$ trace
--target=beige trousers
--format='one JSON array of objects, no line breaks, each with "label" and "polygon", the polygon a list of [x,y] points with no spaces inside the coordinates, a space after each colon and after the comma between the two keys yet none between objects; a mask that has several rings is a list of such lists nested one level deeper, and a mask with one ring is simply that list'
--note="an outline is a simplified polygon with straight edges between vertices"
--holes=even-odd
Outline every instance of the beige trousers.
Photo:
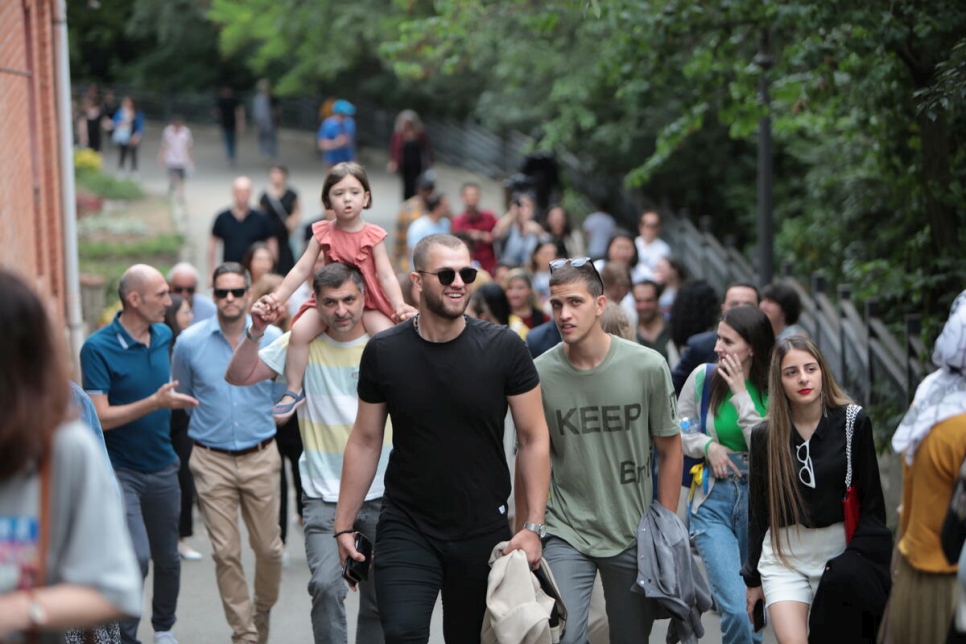
[{"label": "beige trousers", "polygon": [[[218,585],[228,623],[232,630],[232,642],[256,642],[258,637],[254,623],[254,612],[268,612],[277,601],[281,579],[283,545],[280,536],[279,517],[281,460],[276,446],[274,441],[264,449],[239,457],[234,457],[194,446],[188,465],[194,477],[200,510],[212,545]],[[241,561],[241,537],[238,525],[239,508],[248,531],[250,545],[255,555],[254,596],[250,601],[247,582]]]}]

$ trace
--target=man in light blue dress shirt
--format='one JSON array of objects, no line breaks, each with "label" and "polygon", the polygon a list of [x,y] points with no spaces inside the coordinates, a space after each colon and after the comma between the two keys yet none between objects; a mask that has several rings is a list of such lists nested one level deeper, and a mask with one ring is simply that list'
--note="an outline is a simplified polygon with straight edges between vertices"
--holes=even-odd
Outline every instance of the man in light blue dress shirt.
[{"label": "man in light blue dress shirt", "polygon": [[[188,328],[177,338],[171,366],[179,391],[196,397],[200,404],[191,413],[188,434],[195,444],[188,464],[195,479],[201,513],[212,544],[218,586],[234,644],[262,644],[268,641],[269,613],[278,598],[281,575],[283,546],[278,521],[280,499],[279,482],[281,461],[275,442],[276,427],[273,419],[274,387],[270,381],[246,387],[231,386],[224,377],[231,356],[240,343],[252,342],[265,347],[281,335],[279,328],[270,325],[260,337],[251,335],[248,313],[251,303],[249,275],[239,263],[229,262],[215,268],[213,279],[216,316]],[[249,598],[247,581],[240,562],[241,538],[238,526],[239,508],[247,527],[256,562],[253,598]]]}]

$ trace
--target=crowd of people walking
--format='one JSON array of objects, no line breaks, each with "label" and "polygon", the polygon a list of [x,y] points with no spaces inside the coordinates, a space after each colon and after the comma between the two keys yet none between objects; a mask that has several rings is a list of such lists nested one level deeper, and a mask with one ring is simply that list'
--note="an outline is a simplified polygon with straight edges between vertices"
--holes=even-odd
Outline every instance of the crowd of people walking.
[{"label": "crowd of people walking", "polygon": [[[797,323],[802,306],[790,285],[733,283],[721,295],[679,259],[661,236],[661,215],[645,209],[634,232],[621,228],[603,203],[578,221],[550,194],[513,193],[501,214],[482,208],[482,187],[466,182],[452,198],[437,190],[431,146],[415,112],[400,113],[390,145],[390,171],[399,172],[404,188],[393,238],[363,217],[375,197],[367,173],[355,159],[354,105],[341,99],[317,133],[326,173],[320,186],[322,218],[308,222],[286,167],[274,161],[257,203],[252,178],[235,178],[229,207],[214,216],[207,249],[211,280],[183,262],[164,274],[142,263],[127,268],[118,284],[121,311],[88,339],[81,353],[82,389],[71,394],[64,358],[40,300],[19,276],[1,268],[0,402],[9,413],[0,424],[0,640],[137,642],[144,579],[153,567],[151,619],[155,644],[175,643],[181,564],[201,556],[190,545],[195,507],[211,542],[217,585],[232,643],[266,644],[281,581],[288,517],[284,458],[289,459],[309,571],[310,622],[316,643],[347,641],[346,592],[360,590],[357,643],[428,642],[435,599],[441,594],[446,642],[646,642],[656,620],[670,619],[669,641],[696,641],[705,634],[701,613],[717,610],[723,643],[761,642],[766,621],[782,644],[831,638],[896,643],[963,641],[963,580],[956,575],[966,539],[966,291],[957,298],[932,356],[939,370],[925,379],[892,442],[905,463],[899,536],[893,553],[870,416],[837,383],[826,358]],[[252,106],[264,155],[276,157],[277,106],[265,84]],[[126,97],[111,122],[112,133],[127,132],[121,158],[136,167],[139,111]],[[190,132],[175,118],[164,134],[169,170],[190,161]],[[227,154],[233,160],[239,104],[228,89],[218,99]],[[523,576],[494,583],[492,562],[505,555],[525,562]],[[241,562],[241,517],[256,561],[252,594]],[[501,610],[522,586],[550,601],[525,603],[526,611]],[[87,140],[98,114],[85,102]],[[275,641],[285,640],[285,625],[274,625]]]}]

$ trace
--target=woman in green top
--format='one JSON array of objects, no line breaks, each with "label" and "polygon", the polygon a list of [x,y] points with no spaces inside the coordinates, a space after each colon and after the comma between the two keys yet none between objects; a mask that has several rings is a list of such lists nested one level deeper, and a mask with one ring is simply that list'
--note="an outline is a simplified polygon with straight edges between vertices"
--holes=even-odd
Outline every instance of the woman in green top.
[{"label": "woman in green top", "polygon": [[[701,482],[695,482],[691,508],[690,532],[704,563],[717,609],[721,617],[723,644],[761,643],[761,635],[754,634],[745,609],[744,584],[739,574],[748,539],[748,513],[747,453],[752,429],[764,416],[767,408],[768,367],[775,341],[771,325],[767,317],[755,307],[745,305],[729,309],[723,315],[717,329],[718,338],[715,348],[718,358],[718,365],[701,365],[692,372],[682,389],[678,404],[679,417],[691,419],[693,432],[682,434],[683,453],[694,458],[706,458]],[[707,416],[704,431],[700,427],[702,399],[707,394]],[[710,376],[709,387],[703,386]]]}]

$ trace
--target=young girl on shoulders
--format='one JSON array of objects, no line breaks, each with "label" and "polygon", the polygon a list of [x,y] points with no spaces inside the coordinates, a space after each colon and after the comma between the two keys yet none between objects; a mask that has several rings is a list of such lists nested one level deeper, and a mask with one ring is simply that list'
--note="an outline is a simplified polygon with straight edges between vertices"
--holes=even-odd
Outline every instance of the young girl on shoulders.
[{"label": "young girl on shoulders", "polygon": [[[254,306],[274,311],[283,306],[295,290],[312,275],[313,268],[321,254],[325,264],[340,262],[356,266],[363,275],[365,304],[363,324],[368,334],[373,335],[415,315],[416,311],[405,303],[385,246],[386,231],[380,227],[366,222],[361,218],[362,211],[371,207],[372,201],[369,180],[362,166],[352,161],[334,165],[325,178],[322,193],[323,206],[334,213],[334,219],[316,222],[312,227],[313,235],[303,255],[275,292],[262,297]],[[293,319],[292,332],[288,349],[285,374],[289,389],[272,411],[278,420],[287,420],[305,400],[302,383],[309,356],[309,343],[326,329],[317,308],[314,294]]]}]

